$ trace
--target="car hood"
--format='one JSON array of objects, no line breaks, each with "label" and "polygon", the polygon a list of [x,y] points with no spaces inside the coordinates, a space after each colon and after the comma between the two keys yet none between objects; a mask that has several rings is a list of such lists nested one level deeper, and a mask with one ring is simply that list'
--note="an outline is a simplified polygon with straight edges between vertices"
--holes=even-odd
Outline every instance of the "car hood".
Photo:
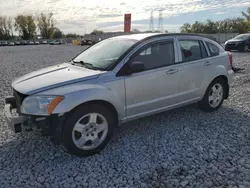
[{"label": "car hood", "polygon": [[231,39],[226,42],[228,43],[233,43],[240,42],[244,42],[246,40],[236,39]]},{"label": "car hood", "polygon": [[68,63],[61,63],[63,64],[56,65],[41,69],[38,70],[27,74],[16,79],[12,82],[12,87],[17,91],[23,94],[31,95],[40,92],[57,87],[64,86],[62,85],[70,84],[96,78],[100,75],[101,71],[92,70],[77,66],[72,65]]}]

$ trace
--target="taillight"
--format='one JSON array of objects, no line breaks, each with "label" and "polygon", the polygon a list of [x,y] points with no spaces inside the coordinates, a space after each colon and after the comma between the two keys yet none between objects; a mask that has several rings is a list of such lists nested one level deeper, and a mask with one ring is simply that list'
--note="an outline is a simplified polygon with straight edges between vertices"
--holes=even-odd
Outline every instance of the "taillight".
[{"label": "taillight", "polygon": [[230,67],[232,70],[233,66],[233,60],[232,53],[230,52],[228,52],[230,64]]}]

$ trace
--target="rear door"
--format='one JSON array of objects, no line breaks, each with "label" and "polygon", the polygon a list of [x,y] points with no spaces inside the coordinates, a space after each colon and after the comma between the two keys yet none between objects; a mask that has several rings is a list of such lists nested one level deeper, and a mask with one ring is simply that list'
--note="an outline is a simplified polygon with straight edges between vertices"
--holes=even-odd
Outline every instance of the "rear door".
[{"label": "rear door", "polygon": [[[206,71],[205,74],[206,75],[208,79],[207,78],[207,83],[206,85],[210,84],[210,83],[214,78],[218,76],[218,72],[217,74],[218,68],[224,67],[222,68],[227,68],[228,66],[228,54],[221,51],[221,49],[215,44],[211,41],[205,40],[205,45],[207,49],[209,56],[208,61],[210,62],[209,66],[206,67],[205,70]],[[224,69],[225,73],[227,72],[227,69]]]},{"label": "rear door", "polygon": [[203,42],[202,38],[198,38],[187,36],[179,36],[181,37],[177,37],[180,55],[179,55],[181,67],[180,65],[179,70],[180,74],[179,81],[179,95],[182,100],[186,102],[196,100],[198,100],[202,95],[203,90],[202,89],[204,81],[205,83],[206,77],[206,72],[205,70],[207,66],[210,66],[211,62],[207,60],[208,56],[208,54],[205,48],[204,42]]}]

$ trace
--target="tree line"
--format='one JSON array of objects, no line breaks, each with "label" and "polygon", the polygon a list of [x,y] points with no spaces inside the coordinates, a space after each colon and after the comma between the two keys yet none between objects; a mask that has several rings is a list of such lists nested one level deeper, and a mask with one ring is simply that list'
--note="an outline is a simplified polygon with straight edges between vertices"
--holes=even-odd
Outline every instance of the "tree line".
[{"label": "tree line", "polygon": [[[47,39],[54,39],[66,37],[67,38],[77,38],[82,37],[82,36],[75,33],[71,33],[65,34],[58,28],[56,26],[57,21],[53,18],[53,13],[44,14],[46,13],[41,13],[35,16],[28,14],[24,15],[22,14],[17,16],[13,18],[4,16],[0,16],[0,40],[8,40],[16,38],[15,33],[18,34],[19,37],[24,40],[34,39],[35,38],[37,33],[39,32],[42,38]],[[100,30],[94,30],[89,34],[95,35],[99,34],[103,34],[104,32]]]},{"label": "tree line", "polygon": [[[41,13],[36,16],[30,15],[29,14],[23,15],[18,15],[13,18],[4,16],[0,16],[0,40],[7,40],[15,38],[15,34],[13,33],[17,33],[21,38],[25,40],[34,39],[38,31],[43,38],[48,39],[53,39],[65,37],[70,38],[83,37],[75,33],[71,33],[64,35],[60,29],[56,27],[56,21],[53,17],[53,13]],[[181,32],[186,33],[205,33],[209,34],[218,33],[243,33],[250,32],[250,6],[246,13],[242,11],[242,17],[235,18],[218,21],[214,21],[208,20],[204,22],[197,21],[192,24],[186,23],[180,28]],[[95,35],[99,34],[103,34],[104,32],[100,30],[94,30],[89,34]],[[140,32],[139,30],[135,29],[131,32]]]},{"label": "tree line", "polygon": [[17,15],[17,16],[13,18],[4,16],[0,16],[0,40],[7,40],[15,38],[15,37],[14,33],[17,32],[21,38],[25,40],[34,39],[37,33],[37,31],[39,31],[42,37],[46,39],[61,38],[63,35],[62,31],[56,27],[55,28],[56,21],[53,17],[53,13],[45,14],[46,13],[41,13],[36,16],[30,15]]},{"label": "tree line", "polygon": [[245,12],[242,12],[242,18],[240,17],[231,19],[227,19],[219,21],[215,21],[215,22],[208,19],[207,21],[203,22],[196,21],[196,22],[192,24],[186,23],[180,28],[181,32],[186,33],[204,33],[208,34],[223,33],[243,33],[250,32],[250,6],[245,14]]}]

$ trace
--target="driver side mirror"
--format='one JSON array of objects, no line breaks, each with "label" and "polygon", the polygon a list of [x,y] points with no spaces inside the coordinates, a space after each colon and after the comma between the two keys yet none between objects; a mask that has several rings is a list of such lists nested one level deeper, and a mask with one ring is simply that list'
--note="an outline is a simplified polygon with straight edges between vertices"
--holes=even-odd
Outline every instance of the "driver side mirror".
[{"label": "driver side mirror", "polygon": [[129,74],[141,72],[145,70],[145,67],[143,62],[133,61],[135,62],[133,62],[129,65],[128,72]]}]

